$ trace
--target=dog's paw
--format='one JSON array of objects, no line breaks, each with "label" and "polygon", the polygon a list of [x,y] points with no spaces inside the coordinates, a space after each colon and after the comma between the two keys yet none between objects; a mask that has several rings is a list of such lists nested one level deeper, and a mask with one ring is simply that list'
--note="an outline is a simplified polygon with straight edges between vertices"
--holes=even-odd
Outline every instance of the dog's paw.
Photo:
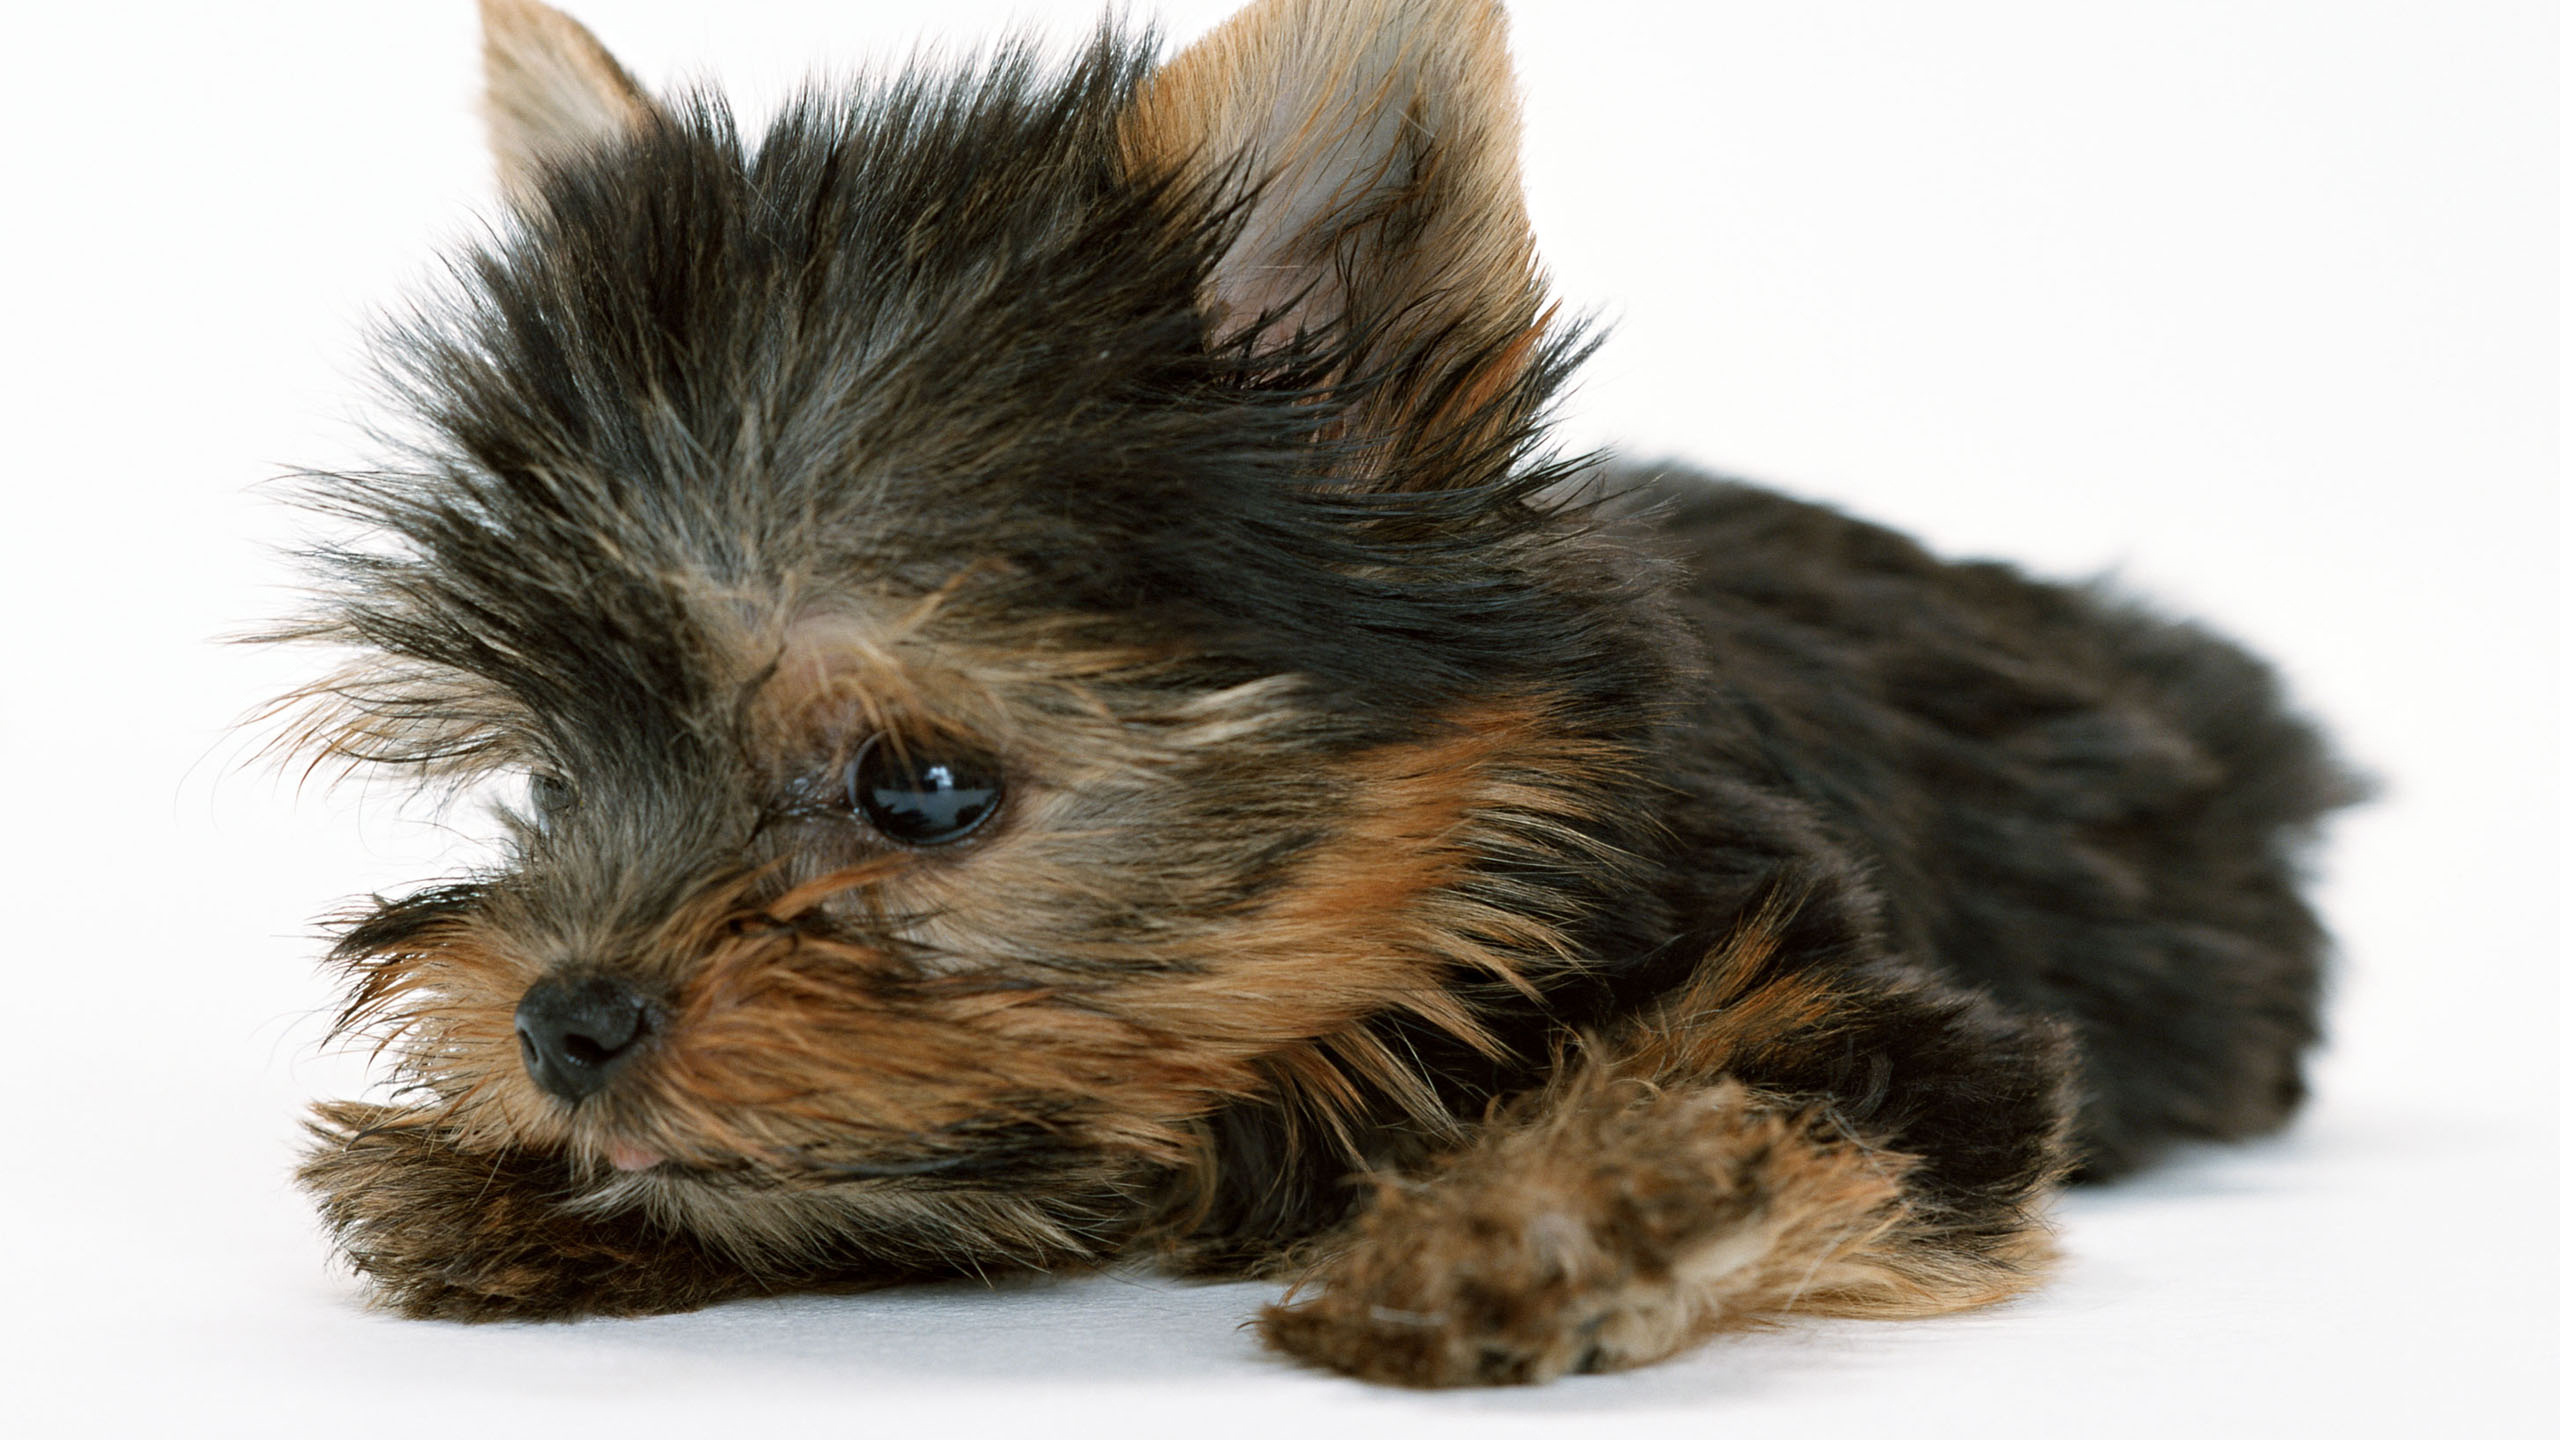
[{"label": "dog's paw", "polygon": [[568,1209],[572,1178],[562,1160],[520,1152],[493,1155],[460,1149],[442,1132],[389,1108],[352,1104],[319,1106],[311,1128],[316,1140],[297,1176],[316,1195],[339,1250],[384,1304],[412,1317],[476,1321],[649,1314],[696,1308],[740,1288],[735,1270],[720,1265],[689,1237],[658,1230],[636,1216],[587,1216]]},{"label": "dog's paw", "polygon": [[1679,1345],[1692,1320],[1659,1248],[1642,1243],[1624,1216],[1573,1206],[1521,1210],[1506,1202],[1519,1198],[1433,1185],[1383,1190],[1348,1248],[1310,1275],[1311,1297],[1267,1308],[1260,1319],[1264,1336],[1280,1349],[1362,1379],[1422,1387],[1537,1383],[1568,1373],[1616,1370],[1651,1361]]},{"label": "dog's paw", "polygon": [[1726,1081],[1685,1092],[1586,1085],[1547,1100],[1549,1108],[1499,1123],[1474,1147],[1422,1180],[1387,1180],[1336,1249],[1307,1274],[1310,1297],[1265,1310],[1262,1331],[1280,1349],[1363,1378],[1416,1386],[1534,1383],[1574,1372],[1621,1370],[1661,1359],[1713,1332],[1762,1325],[1800,1307],[1832,1313],[1905,1313],[1906,1287],[1875,1245],[1890,1235],[1901,1213],[1896,1181],[1909,1162],[1818,1135],[1810,1124]]}]

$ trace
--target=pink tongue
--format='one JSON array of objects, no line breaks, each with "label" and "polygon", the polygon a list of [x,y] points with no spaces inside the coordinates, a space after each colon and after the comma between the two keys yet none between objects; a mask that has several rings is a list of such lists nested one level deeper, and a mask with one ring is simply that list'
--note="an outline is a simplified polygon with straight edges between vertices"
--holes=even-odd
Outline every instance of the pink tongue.
[{"label": "pink tongue", "polygon": [[627,1144],[616,1142],[608,1146],[608,1158],[616,1169],[628,1172],[644,1171],[662,1163],[664,1157],[656,1152]]}]

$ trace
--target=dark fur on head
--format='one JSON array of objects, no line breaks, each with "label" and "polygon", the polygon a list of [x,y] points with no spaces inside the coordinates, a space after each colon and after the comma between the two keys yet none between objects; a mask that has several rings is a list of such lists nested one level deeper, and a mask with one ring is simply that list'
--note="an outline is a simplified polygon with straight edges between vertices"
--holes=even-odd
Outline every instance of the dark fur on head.
[{"label": "dark fur on head", "polygon": [[[2074,1162],[2112,1170],[2167,1137],[2264,1130],[2296,1102],[2320,940],[2290,887],[2289,838],[2344,791],[2254,661],[2105,598],[1937,562],[1883,531],[1697,476],[1589,475],[1541,448],[1541,419],[1582,342],[1551,318],[1520,209],[1500,15],[1484,0],[1267,0],[1168,66],[1114,30],[1055,71],[1010,47],[970,69],[803,97],[751,145],[715,97],[650,98],[574,23],[527,0],[487,0],[494,131],[514,218],[392,346],[397,386],[429,437],[395,470],[325,480],[316,503],[365,527],[363,546],[323,552],[324,605],[284,637],[348,646],[354,661],[294,699],[293,739],[316,755],[458,785],[530,775],[497,865],[354,916],[335,951],[354,987],[341,1025],[381,1036],[412,1089],[403,1106],[327,1106],[306,1176],[354,1263],[406,1311],[462,1317],[647,1312],[757,1291],[1099,1260],[1143,1245],[1199,1268],[1310,1274],[1322,1288],[1271,1322],[1278,1343],[1380,1378],[1447,1384],[1634,1363],[1779,1309],[1916,1314],[2007,1294],[2033,1272],[2036,1198]],[[950,844],[902,844],[846,793],[867,744],[1001,771],[994,816]],[[541,1006],[629,1007],[592,1094],[542,1082]]]}]

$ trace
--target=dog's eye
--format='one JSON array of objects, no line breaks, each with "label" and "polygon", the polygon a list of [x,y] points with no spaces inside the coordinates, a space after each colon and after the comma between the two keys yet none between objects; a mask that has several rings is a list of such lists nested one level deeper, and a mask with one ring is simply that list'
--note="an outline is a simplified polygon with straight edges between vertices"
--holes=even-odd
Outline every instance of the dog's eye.
[{"label": "dog's eye", "polygon": [[569,783],[554,774],[536,771],[528,777],[529,798],[537,811],[547,814],[558,814],[573,807],[575,795]]},{"label": "dog's eye", "polygon": [[936,845],[958,840],[980,827],[995,811],[1002,794],[1002,782],[994,762],[979,754],[947,744],[919,743],[895,745],[876,735],[861,749],[849,771],[849,798],[871,824],[891,840],[914,845]]}]

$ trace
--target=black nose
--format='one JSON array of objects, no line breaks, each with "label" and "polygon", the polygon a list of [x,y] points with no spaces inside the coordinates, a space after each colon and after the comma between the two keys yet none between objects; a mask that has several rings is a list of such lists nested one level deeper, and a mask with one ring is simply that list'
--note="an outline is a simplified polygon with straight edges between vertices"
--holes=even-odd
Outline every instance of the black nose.
[{"label": "black nose", "polygon": [[539,1087],[565,1100],[578,1101],[602,1089],[618,1066],[637,1050],[649,1027],[647,1002],[622,983],[599,976],[573,980],[547,979],[531,987],[519,1001],[514,1024],[527,1071]]}]

